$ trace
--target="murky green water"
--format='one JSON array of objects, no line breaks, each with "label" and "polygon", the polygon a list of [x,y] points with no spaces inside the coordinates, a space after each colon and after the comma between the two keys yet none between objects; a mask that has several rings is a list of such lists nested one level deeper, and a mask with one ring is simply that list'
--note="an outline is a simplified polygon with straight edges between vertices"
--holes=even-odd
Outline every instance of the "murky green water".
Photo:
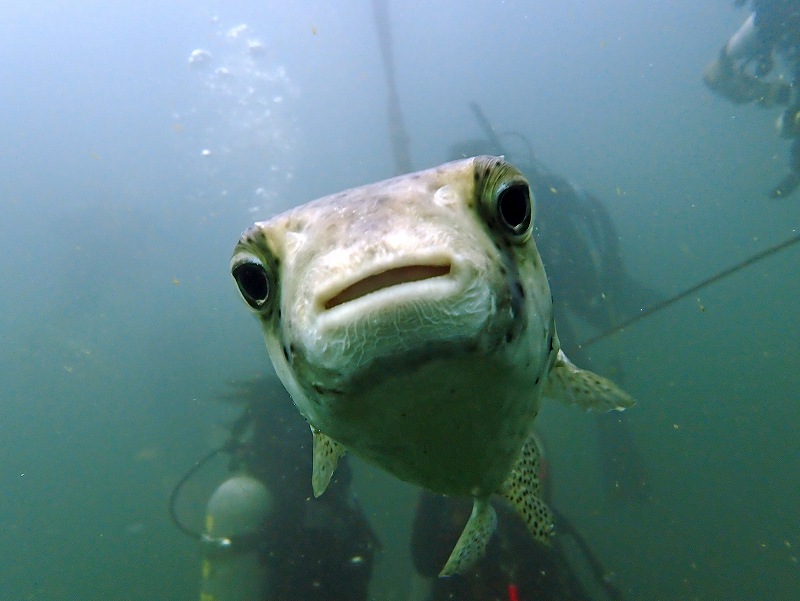
[{"label": "murky green water", "polygon": [[[392,175],[384,80],[370,4],[284,3],[61,3],[44,0],[6,8],[0,28],[0,276],[0,376],[3,408],[0,429],[0,597],[17,600],[197,599],[200,551],[170,524],[165,504],[173,485],[193,462],[220,441],[231,410],[215,402],[229,384],[270,370],[258,327],[242,306],[228,272],[228,258],[242,228],[299,201]],[[762,194],[783,175],[788,147],[773,135],[774,112],[727,105],[703,88],[701,70],[746,15],[723,2],[656,6],[633,2],[486,2],[472,4],[391,3],[398,86],[416,168],[442,163],[451,143],[481,135],[466,105],[477,100],[501,131],[515,130],[531,139],[539,160],[602,197],[619,231],[625,261],[638,279],[669,294],[792,234],[800,221],[800,196],[772,202]],[[800,586],[800,462],[798,249],[789,249],[589,349],[593,370],[623,369],[625,386],[640,402],[625,418],[647,478],[642,501],[623,501],[609,487],[601,462],[606,446],[594,416],[548,403],[537,424],[547,444],[556,504],[583,533],[628,599],[794,599]],[[405,600],[413,587],[408,538],[417,490],[356,463],[356,489],[385,545],[372,586],[375,599]],[[223,474],[218,464],[190,482],[180,509],[199,526],[205,501]],[[191,68],[187,57],[201,47],[215,59],[207,68]]]}]

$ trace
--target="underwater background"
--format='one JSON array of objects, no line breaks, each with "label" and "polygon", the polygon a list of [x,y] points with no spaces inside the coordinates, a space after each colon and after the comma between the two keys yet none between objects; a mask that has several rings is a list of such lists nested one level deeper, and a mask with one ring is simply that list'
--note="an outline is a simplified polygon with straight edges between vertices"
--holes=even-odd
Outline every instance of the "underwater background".
[{"label": "underwater background", "polygon": [[[32,0],[3,4],[0,22],[0,472],[0,598],[9,600],[136,599],[197,600],[200,549],[171,525],[166,507],[173,486],[194,462],[223,440],[232,409],[217,400],[236,383],[271,371],[262,336],[229,275],[229,257],[242,229],[289,206],[395,174],[387,118],[387,85],[370,1],[122,2]],[[526,135],[543,163],[601,197],[617,225],[626,265],[638,279],[668,295],[795,233],[800,220],[800,196],[770,201],[764,193],[785,174],[787,143],[774,134],[776,111],[734,106],[716,97],[702,84],[702,70],[747,14],[726,0],[656,2],[584,0],[429,2],[389,2],[398,89],[415,170],[445,162],[451,144],[482,135],[468,105],[477,101],[498,130]],[[639,400],[626,418],[647,474],[647,499],[629,503],[610,492],[599,461],[604,450],[592,415],[546,402],[536,426],[546,441],[555,485],[554,503],[583,533],[628,600],[796,599],[800,585],[800,404],[800,304],[797,248],[759,263],[588,349],[593,369],[604,373],[621,364],[625,388]],[[356,490],[384,545],[372,586],[373,599],[406,600],[412,571],[407,543],[417,490],[356,461]],[[199,528],[206,499],[225,472],[216,463],[186,485],[180,513]]]}]

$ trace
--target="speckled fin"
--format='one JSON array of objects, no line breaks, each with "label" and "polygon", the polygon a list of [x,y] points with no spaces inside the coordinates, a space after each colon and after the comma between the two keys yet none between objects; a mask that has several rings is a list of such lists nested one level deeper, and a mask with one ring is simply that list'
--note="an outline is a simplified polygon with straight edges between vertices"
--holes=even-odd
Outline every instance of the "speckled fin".
[{"label": "speckled fin", "polygon": [[514,507],[524,520],[529,530],[535,539],[544,543],[549,542],[549,537],[553,534],[554,524],[553,516],[549,508],[541,496],[541,483],[538,476],[539,472],[539,450],[535,439],[532,435],[525,443],[518,459],[511,473],[498,492],[502,496]]},{"label": "speckled fin", "polygon": [[472,513],[447,562],[438,576],[449,576],[462,573],[471,567],[480,558],[484,555],[486,547],[496,527],[497,519],[495,511],[491,505],[488,498],[475,498]]},{"label": "speckled fin", "polygon": [[345,452],[345,447],[335,441],[312,426],[313,440],[312,488],[315,497],[319,497],[326,489],[331,479],[339,459]]},{"label": "speckled fin", "polygon": [[557,399],[567,404],[578,404],[581,408],[601,411],[622,410],[632,406],[635,402],[630,396],[609,380],[591,372],[577,368],[560,349],[557,358],[547,377],[543,392],[544,396]]}]

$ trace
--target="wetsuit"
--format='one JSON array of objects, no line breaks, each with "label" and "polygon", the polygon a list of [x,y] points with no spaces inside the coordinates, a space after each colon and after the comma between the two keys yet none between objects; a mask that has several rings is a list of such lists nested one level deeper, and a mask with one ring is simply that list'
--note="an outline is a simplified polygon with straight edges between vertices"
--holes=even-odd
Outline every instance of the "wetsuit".
[{"label": "wetsuit", "polygon": [[[272,590],[264,601],[367,601],[368,586],[379,544],[371,527],[351,490],[352,472],[346,457],[341,459],[333,478],[324,494],[315,500],[311,486],[311,433],[309,427],[280,386],[274,382],[269,397],[250,404],[245,417],[253,428],[251,437],[238,452],[237,461],[246,463],[248,472],[266,484],[273,494],[275,507],[264,529],[262,552],[263,560],[270,564]],[[255,387],[262,392],[269,383],[257,382]]]}]

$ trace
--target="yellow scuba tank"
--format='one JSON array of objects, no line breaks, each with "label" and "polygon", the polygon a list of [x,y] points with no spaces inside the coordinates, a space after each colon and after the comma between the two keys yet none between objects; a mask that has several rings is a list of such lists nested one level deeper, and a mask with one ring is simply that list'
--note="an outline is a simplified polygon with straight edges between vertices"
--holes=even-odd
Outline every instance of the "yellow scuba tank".
[{"label": "yellow scuba tank", "polygon": [[205,529],[201,538],[202,552],[202,565],[200,589],[200,601],[263,601],[266,597],[270,581],[269,567],[261,555],[262,533],[264,525],[273,507],[273,496],[262,481],[245,474],[237,474],[224,481],[214,492],[208,501],[205,519]]}]

